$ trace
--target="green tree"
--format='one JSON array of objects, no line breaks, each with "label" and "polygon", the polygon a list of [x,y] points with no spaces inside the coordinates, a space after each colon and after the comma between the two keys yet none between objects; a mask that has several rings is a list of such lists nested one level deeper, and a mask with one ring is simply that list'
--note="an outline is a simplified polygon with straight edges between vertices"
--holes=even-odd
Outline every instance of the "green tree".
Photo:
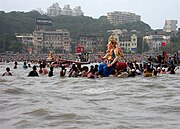
[{"label": "green tree", "polygon": [[23,47],[22,43],[18,42],[14,40],[15,41],[11,41],[9,48],[10,47],[9,49],[14,52],[14,53],[19,52],[21,53],[23,49]]},{"label": "green tree", "polygon": [[[7,13],[0,11],[0,44],[1,46],[0,51],[4,51],[11,50],[16,46],[11,46],[9,45],[16,44],[15,41],[17,40],[11,38],[7,38],[8,36],[7,35],[14,35],[14,33],[32,33],[35,29],[35,19],[39,17],[48,18],[52,18],[53,23],[52,28],[53,30],[60,29],[66,29],[70,31],[71,37],[73,42],[79,42],[80,35],[84,34],[89,35],[100,35],[105,37],[104,43],[102,47],[103,48],[105,48],[106,42],[109,35],[107,32],[108,30],[117,29],[125,29],[129,30],[129,31],[134,29],[143,33],[151,31],[151,29],[149,25],[141,21],[137,22],[133,22],[124,24],[122,24],[115,26],[111,25],[108,20],[106,16],[102,16],[97,19],[91,18],[93,17],[83,16],[68,16],[62,15],[54,17],[50,17],[46,15],[42,15],[35,11],[25,12],[15,12],[15,11]],[[17,50],[21,47],[19,47],[15,49]],[[140,47],[138,48],[139,50],[137,51],[140,51]],[[7,34],[6,36],[3,35]]]},{"label": "green tree", "polygon": [[138,37],[137,40],[137,53],[142,53],[142,48],[143,38],[142,37]]},{"label": "green tree", "polygon": [[0,36],[0,44],[2,47],[0,49],[1,52],[10,51],[17,52],[21,52],[22,51],[22,47],[23,47],[22,43],[18,42],[16,39],[15,35],[13,34],[4,34]]}]

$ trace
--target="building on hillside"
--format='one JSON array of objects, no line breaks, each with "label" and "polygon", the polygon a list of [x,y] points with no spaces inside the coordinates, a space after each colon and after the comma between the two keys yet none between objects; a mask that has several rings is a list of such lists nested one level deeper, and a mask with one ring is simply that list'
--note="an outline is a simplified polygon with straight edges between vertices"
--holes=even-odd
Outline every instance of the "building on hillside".
[{"label": "building on hillside", "polygon": [[33,36],[32,33],[15,33],[15,34],[17,41],[21,42],[23,46],[22,52],[26,53],[30,53],[31,55],[32,51],[33,40]]},{"label": "building on hillside", "polygon": [[50,51],[61,50],[65,51],[64,50],[68,52],[70,51],[70,44],[71,40],[69,31],[68,31],[64,29],[60,30],[52,31],[39,30],[35,30],[33,33],[33,40],[34,52],[37,53],[41,53],[43,49]]},{"label": "building on hillside", "polygon": [[49,7],[47,9],[47,15],[52,16],[64,15],[77,16],[83,16],[84,14],[85,13],[81,10],[81,6],[77,6],[73,9],[71,9],[69,4],[65,5],[64,6],[62,9],[60,8],[58,3],[54,3]]},{"label": "building on hillside", "polygon": [[72,11],[72,16],[83,16],[84,14],[85,13],[81,10],[81,6],[76,6]]},{"label": "building on hillside", "polygon": [[137,51],[137,36],[134,34],[130,35],[120,35],[118,38],[119,42],[118,43],[121,48],[124,52],[136,53]]},{"label": "building on hillside", "polygon": [[168,33],[175,32],[177,28],[177,20],[165,20],[165,25],[164,23],[163,31]]},{"label": "building on hillside", "polygon": [[137,35],[134,33],[137,31],[133,32],[133,30],[130,34],[126,29],[120,30],[121,29],[117,29],[113,30],[109,30],[108,32],[111,32],[118,45],[119,46],[120,46],[123,52],[128,53],[126,52],[130,53],[128,52],[132,53],[136,53],[137,51]]},{"label": "building on hillside", "polygon": [[69,3],[68,5],[64,5],[64,7],[62,11],[61,15],[72,15],[72,8],[71,10]]},{"label": "building on hillside", "polygon": [[[123,33],[123,31],[119,29],[114,29],[116,30],[110,30],[106,31],[109,33],[113,33],[112,34],[114,37],[117,43],[119,43],[119,35],[122,35]],[[127,30],[126,29],[126,31],[127,31]]]},{"label": "building on hillside", "polygon": [[33,37],[32,33],[15,33],[16,39],[22,43],[23,45],[27,46],[31,46],[33,42]]},{"label": "building on hillside", "polygon": [[103,36],[99,36],[87,35],[81,35],[80,38],[80,45],[84,46],[85,52],[95,53],[100,52],[104,50],[103,48],[104,38]]},{"label": "building on hillside", "polygon": [[61,15],[61,10],[62,12],[61,8],[60,8],[58,3],[53,3],[52,6],[48,7],[47,10],[47,15],[52,16],[56,16]]},{"label": "building on hillside", "polygon": [[143,39],[143,44],[147,43],[150,48],[150,52],[153,53],[162,53],[162,46],[166,46],[166,45],[170,44],[170,39],[171,37],[170,36],[160,35],[150,35],[148,36],[144,36]]},{"label": "building on hillside", "polygon": [[111,22],[110,23],[114,25],[123,24],[128,22],[132,22],[141,21],[141,16],[139,15],[134,14],[136,13],[125,12],[116,11],[112,12],[108,12],[107,15],[107,20]]}]

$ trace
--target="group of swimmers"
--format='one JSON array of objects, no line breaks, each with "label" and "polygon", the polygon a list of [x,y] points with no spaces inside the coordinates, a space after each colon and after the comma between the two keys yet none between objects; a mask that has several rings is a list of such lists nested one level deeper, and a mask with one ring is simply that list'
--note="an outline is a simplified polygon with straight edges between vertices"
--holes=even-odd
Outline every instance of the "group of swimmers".
[{"label": "group of swimmers", "polygon": [[[140,75],[142,75],[145,77],[149,77],[156,76],[159,74],[167,74],[167,73],[171,74],[175,74],[176,68],[174,65],[172,65],[167,68],[161,67],[157,65],[155,66],[149,62],[141,63],[131,62],[127,62],[127,67],[123,70],[112,69],[108,77],[116,77],[120,78],[133,77]],[[68,76],[69,77],[79,77],[96,78],[100,78],[105,77],[99,68],[101,67],[101,64],[96,64],[88,66],[81,66],[83,65],[73,63],[69,69],[68,73],[67,70],[67,69],[63,64],[60,68],[59,76],[62,77]],[[40,62],[37,66],[37,64],[32,67],[31,66],[31,65],[24,62],[22,66],[22,68],[26,69],[28,68],[32,68],[32,69],[27,76],[30,77],[37,77],[41,75],[46,75],[50,77],[54,76],[54,67],[50,65],[48,65],[43,62]],[[6,70],[7,71],[3,73],[2,76],[12,76],[12,74],[9,67],[7,67]],[[18,64],[16,61],[14,64],[14,69],[16,69],[18,68]],[[49,71],[48,69],[49,67]]]},{"label": "group of swimmers", "polygon": [[[28,77],[30,77],[42,75],[48,75],[50,77],[54,76],[54,66],[50,64],[51,65],[46,65],[48,64],[44,61],[41,62],[40,60],[38,65],[34,65],[32,68],[32,71],[29,72]],[[64,77],[66,73],[66,70],[64,66],[61,66],[60,77]],[[26,62],[24,62],[23,67],[24,68],[26,69],[27,68],[32,66],[29,64],[27,66]],[[49,70],[48,72],[47,66],[49,66]],[[37,73],[37,66],[39,69]]]},{"label": "group of swimmers", "polygon": [[[94,78],[93,75],[94,72],[96,72],[97,72],[98,66],[99,65],[95,65],[95,67],[96,71],[95,71],[94,70],[93,64],[90,69],[89,71],[89,68],[87,66],[83,66],[81,69],[81,65],[77,65],[73,63],[71,68],[69,70],[69,75],[67,76],[72,77],[80,77],[78,76],[86,77],[88,76],[90,78]],[[37,66],[37,64],[32,67],[32,72],[31,70],[27,76],[30,77],[38,77],[40,75],[48,75],[50,77],[54,76],[54,69],[53,65],[47,65],[46,62],[41,62],[41,60]],[[65,77],[66,75],[66,70],[67,72],[66,66],[62,65],[60,67],[61,69],[59,73],[60,78],[61,77]],[[12,76],[12,74],[9,67],[7,67],[6,70],[7,71],[3,73],[2,76]],[[23,69],[26,69],[31,68],[31,65],[26,63],[25,61],[22,66]],[[18,69],[18,63],[16,62],[15,61],[13,69]],[[46,68],[49,67],[49,70]]]}]

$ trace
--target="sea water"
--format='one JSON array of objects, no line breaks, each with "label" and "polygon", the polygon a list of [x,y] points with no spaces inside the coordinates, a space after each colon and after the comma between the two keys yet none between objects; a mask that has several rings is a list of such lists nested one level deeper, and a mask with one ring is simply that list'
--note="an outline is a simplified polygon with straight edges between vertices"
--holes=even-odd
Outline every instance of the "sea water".
[{"label": "sea water", "polygon": [[180,129],[180,70],[178,69],[175,75],[166,74],[155,77],[144,78],[143,76],[139,76],[131,78],[112,78],[114,77],[91,79],[81,77],[77,78],[70,78],[68,77],[60,78],[59,74],[60,68],[54,68],[54,77],[49,77],[46,75],[38,77],[27,77],[28,73],[32,70],[31,68],[25,69],[22,68],[22,63],[19,63],[17,69],[13,69],[13,63],[6,64],[0,64],[0,74],[4,73],[7,66],[11,68],[12,76],[0,76],[0,129]]}]

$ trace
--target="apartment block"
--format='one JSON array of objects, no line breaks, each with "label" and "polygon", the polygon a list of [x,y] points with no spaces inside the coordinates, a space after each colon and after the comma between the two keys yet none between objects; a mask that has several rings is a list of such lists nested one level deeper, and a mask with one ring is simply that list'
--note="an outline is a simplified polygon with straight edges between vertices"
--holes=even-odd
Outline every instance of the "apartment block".
[{"label": "apartment block", "polygon": [[33,44],[34,48],[36,51],[36,53],[39,53],[44,49],[51,51],[53,51],[57,49],[61,49],[66,51],[70,51],[70,44],[71,40],[69,31],[68,31],[64,29],[60,30],[52,31],[39,30],[35,30],[33,33]]},{"label": "apartment block", "polygon": [[108,12],[107,15],[107,20],[111,22],[110,23],[114,25],[123,24],[129,22],[141,21],[141,16],[139,15],[134,14],[136,13],[124,12],[119,11],[116,11],[112,12]]},{"label": "apartment block", "polygon": [[49,7],[47,9],[47,15],[51,16],[66,15],[75,16],[79,16],[84,15],[84,13],[81,9],[81,6],[76,6],[75,8],[71,9],[69,4],[65,5],[63,5],[65,6],[61,9],[58,3],[54,3]]},{"label": "apartment block", "polygon": [[122,35],[118,36],[119,43],[118,41],[118,43],[121,48],[124,52],[132,52],[136,53],[137,49],[137,37],[134,33],[133,35]]},{"label": "apartment block", "polygon": [[81,35],[80,38],[80,44],[82,47],[83,45],[86,52],[90,52],[94,53],[103,51],[103,46],[102,48],[104,41],[104,37],[103,36],[99,36],[87,35]]},{"label": "apartment block", "polygon": [[177,20],[165,20],[165,23],[163,29],[164,32],[171,32],[169,33],[174,32],[175,32],[177,28]]},{"label": "apartment block", "polygon": [[59,6],[59,4],[58,3],[54,3],[48,8],[47,9],[47,15],[52,16],[57,16],[61,14],[62,10]]},{"label": "apartment block", "polygon": [[73,8],[72,12],[72,16],[83,16],[84,14],[85,13],[81,10],[81,6],[75,6],[77,7]]},{"label": "apartment block", "polygon": [[136,53],[137,51],[137,38],[136,31],[134,30],[130,32],[129,33],[126,29],[120,30],[121,29],[116,29],[114,30],[108,30],[108,32],[110,32],[112,34],[118,45],[119,46],[120,46],[124,53],[125,52],[131,52]]},{"label": "apartment block", "polygon": [[162,52],[162,43],[165,43],[166,45],[170,44],[170,39],[171,37],[170,36],[160,35],[150,35],[148,36],[144,36],[143,39],[143,44],[146,43],[148,44],[150,48],[150,52],[153,53],[157,53],[155,52],[160,53]]},{"label": "apartment block", "polygon": [[32,45],[33,41],[33,37],[32,33],[15,33],[16,39],[22,43],[23,45],[27,46]]}]

